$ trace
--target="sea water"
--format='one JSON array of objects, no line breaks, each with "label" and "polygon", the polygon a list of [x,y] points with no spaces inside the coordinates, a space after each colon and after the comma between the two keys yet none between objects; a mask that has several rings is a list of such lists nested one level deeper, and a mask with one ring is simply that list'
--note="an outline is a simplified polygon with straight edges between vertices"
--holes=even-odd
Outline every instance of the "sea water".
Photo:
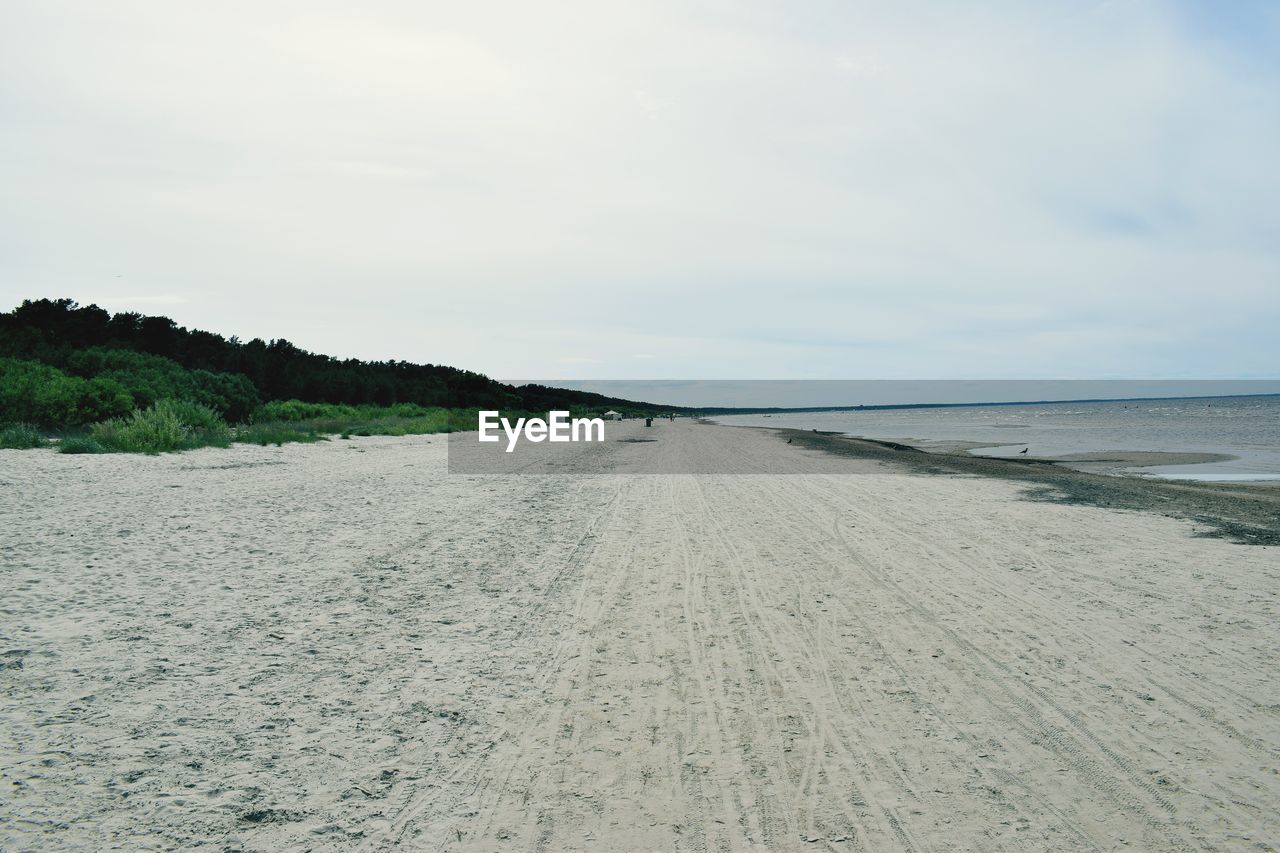
[{"label": "sea water", "polygon": [[716,417],[720,423],[834,431],[853,436],[927,445],[949,441],[978,442],[983,445],[969,452],[979,455],[1001,457],[1017,455],[1025,448],[1031,456],[1047,457],[1107,451],[1149,451],[1226,454],[1236,458],[1219,462],[1132,468],[1131,472],[1158,477],[1212,481],[1253,481],[1280,480],[1280,396],[1270,396],[1020,404],[935,408],[911,408]]}]

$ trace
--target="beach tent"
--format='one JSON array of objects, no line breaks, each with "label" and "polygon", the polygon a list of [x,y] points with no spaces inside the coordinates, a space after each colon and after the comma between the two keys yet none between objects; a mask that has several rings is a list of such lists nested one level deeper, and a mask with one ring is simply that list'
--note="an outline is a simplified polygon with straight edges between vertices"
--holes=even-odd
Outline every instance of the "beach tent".
[{"label": "beach tent", "polygon": [[611,410],[604,413],[603,417],[608,420],[621,420],[621,414],[616,411]]}]

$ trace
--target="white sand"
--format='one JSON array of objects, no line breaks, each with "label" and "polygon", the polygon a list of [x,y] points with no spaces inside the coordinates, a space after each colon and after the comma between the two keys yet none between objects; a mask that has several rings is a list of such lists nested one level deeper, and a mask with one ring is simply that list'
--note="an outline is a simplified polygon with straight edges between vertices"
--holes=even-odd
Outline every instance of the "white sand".
[{"label": "white sand", "polygon": [[[198,452],[154,458],[0,451],[0,686],[0,848],[244,847],[596,850],[1252,848],[1280,843],[1280,553],[1191,536],[1194,526],[1162,517],[1019,501],[1016,485],[987,479],[911,476],[842,461],[855,475],[470,477],[446,474],[441,436]],[[764,432],[661,421],[644,444],[614,444],[608,452],[708,459],[754,471],[795,470],[807,453]]]}]

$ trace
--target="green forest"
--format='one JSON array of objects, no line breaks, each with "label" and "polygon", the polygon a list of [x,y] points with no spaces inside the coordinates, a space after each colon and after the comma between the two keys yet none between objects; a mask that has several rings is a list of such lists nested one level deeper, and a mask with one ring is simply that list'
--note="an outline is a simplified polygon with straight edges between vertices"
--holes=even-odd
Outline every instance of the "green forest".
[{"label": "green forest", "polygon": [[558,408],[585,415],[615,409],[631,416],[681,410],[540,385],[510,386],[470,371],[442,365],[340,359],[303,350],[284,339],[246,341],[180,326],[168,317],[109,312],[95,305],[81,306],[71,299],[28,300],[0,317],[0,447],[43,447],[53,442],[62,452],[159,452],[248,441],[260,444],[319,440],[327,435],[398,435],[474,428],[478,408],[539,414]]}]

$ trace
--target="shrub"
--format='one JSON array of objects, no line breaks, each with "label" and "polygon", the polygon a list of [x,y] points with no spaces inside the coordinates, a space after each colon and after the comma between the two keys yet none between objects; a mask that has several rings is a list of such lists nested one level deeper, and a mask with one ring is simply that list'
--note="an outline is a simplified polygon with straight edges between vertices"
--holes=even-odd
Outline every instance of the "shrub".
[{"label": "shrub", "polygon": [[426,407],[411,403],[402,403],[386,406],[365,404],[355,405],[304,402],[296,399],[270,401],[258,407],[254,414],[254,422],[284,421],[288,422],[311,421],[365,421],[381,419],[411,419],[437,416],[446,409]]},{"label": "shrub", "polygon": [[135,408],[135,402],[131,394],[118,382],[114,379],[99,377],[87,381],[85,389],[80,399],[74,422],[78,424],[91,423],[103,419],[127,414]]},{"label": "shrub", "polygon": [[31,424],[19,423],[0,428],[0,449],[30,449],[45,446],[45,441],[38,429]]},{"label": "shrub", "polygon": [[131,396],[139,407],[146,407],[161,399],[187,399],[209,406],[223,417],[235,420],[247,418],[258,404],[258,392],[248,378],[240,374],[220,373],[200,369],[188,370],[169,358],[152,354],[102,347],[93,347],[70,354],[67,360],[67,371],[78,376],[111,383]]},{"label": "shrub", "polygon": [[133,399],[118,382],[108,379],[87,379],[67,375],[56,368],[34,362],[0,358],[0,410],[13,418],[49,427],[73,426],[124,414],[134,409]]},{"label": "shrub", "polygon": [[93,439],[86,436],[72,436],[61,439],[58,443],[57,448],[58,452],[68,454],[93,454],[106,452],[106,448]]},{"label": "shrub", "polygon": [[185,400],[170,400],[160,401],[164,408],[181,421],[196,431],[227,431],[227,425],[216,411],[209,406]]},{"label": "shrub", "polygon": [[162,400],[146,409],[136,411],[127,418],[116,418],[92,425],[91,438],[108,450],[123,452],[139,452],[151,454],[191,449],[204,446],[229,446],[230,435],[226,424],[208,407],[184,401]]},{"label": "shrub", "polygon": [[270,422],[274,421],[293,422],[307,420],[342,418],[351,419],[359,416],[358,408],[352,406],[322,403],[308,403],[293,399],[288,400],[275,400],[265,403],[256,410],[254,418],[255,422]]}]

